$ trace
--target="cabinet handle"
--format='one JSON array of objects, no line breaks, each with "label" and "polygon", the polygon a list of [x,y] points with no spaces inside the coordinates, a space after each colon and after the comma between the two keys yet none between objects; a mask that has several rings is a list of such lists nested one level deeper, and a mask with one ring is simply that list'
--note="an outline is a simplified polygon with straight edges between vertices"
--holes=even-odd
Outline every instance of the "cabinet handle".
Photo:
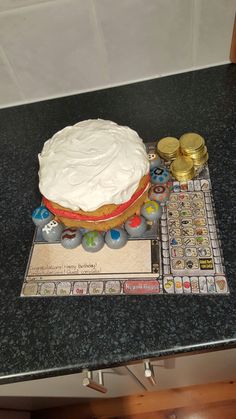
[{"label": "cabinet handle", "polygon": [[154,374],[153,368],[150,363],[149,361],[145,361],[144,364],[144,372],[145,378],[147,378],[152,385],[155,386],[157,384],[155,379]]},{"label": "cabinet handle", "polygon": [[83,386],[88,387],[94,390],[102,393],[106,393],[107,392],[107,388],[104,386],[103,375],[102,371],[99,371],[98,374],[98,382],[94,381],[92,376],[92,372],[88,371],[87,374],[88,375],[84,378],[82,382]]}]

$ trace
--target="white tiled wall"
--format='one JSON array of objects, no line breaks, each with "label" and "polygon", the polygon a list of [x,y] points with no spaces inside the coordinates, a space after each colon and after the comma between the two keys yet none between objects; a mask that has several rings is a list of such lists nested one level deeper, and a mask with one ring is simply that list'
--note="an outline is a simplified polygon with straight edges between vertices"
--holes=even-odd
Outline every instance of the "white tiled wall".
[{"label": "white tiled wall", "polygon": [[8,106],[12,104],[30,102],[47,98],[71,94],[163,75],[228,62],[235,10],[236,0],[24,0],[0,0],[0,107]]}]

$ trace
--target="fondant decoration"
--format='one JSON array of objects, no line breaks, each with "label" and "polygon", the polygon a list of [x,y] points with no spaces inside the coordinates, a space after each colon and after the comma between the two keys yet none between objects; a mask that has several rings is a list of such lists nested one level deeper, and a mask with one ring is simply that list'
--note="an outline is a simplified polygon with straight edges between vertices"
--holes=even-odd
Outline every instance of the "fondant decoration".
[{"label": "fondant decoration", "polygon": [[45,241],[50,242],[58,241],[61,237],[62,232],[64,228],[64,226],[56,221],[57,220],[51,220],[50,222],[45,225],[42,229],[42,235]]},{"label": "fondant decoration", "polygon": [[103,235],[96,231],[90,231],[86,233],[85,234],[82,239],[82,245],[84,249],[84,250],[94,253],[102,249],[104,245],[104,240]]},{"label": "fondant decoration", "polygon": [[170,194],[170,188],[166,185],[154,185],[156,186],[152,186],[149,192],[149,196],[150,200],[157,201],[155,202],[162,203],[168,201]]},{"label": "fondant decoration", "polygon": [[128,234],[132,237],[137,237],[142,236],[145,232],[147,228],[147,223],[144,217],[136,215],[134,215],[125,222],[125,228]]},{"label": "fondant decoration", "polygon": [[124,229],[119,228],[115,228],[108,231],[105,236],[105,241],[108,247],[112,248],[113,249],[119,249],[123,247],[124,247],[127,242],[128,238],[127,233]]},{"label": "fondant decoration", "polygon": [[67,228],[63,230],[61,237],[61,242],[62,246],[68,249],[72,249],[78,247],[81,243],[82,239],[82,235],[79,229],[73,228]]},{"label": "fondant decoration", "polygon": [[166,167],[155,167],[150,170],[151,175],[151,182],[154,184],[163,184],[167,183],[170,178],[170,176],[169,172]]},{"label": "fondant decoration", "polygon": [[42,227],[44,226],[54,218],[54,215],[43,205],[41,205],[34,210],[32,214],[32,219],[34,223],[37,227]]},{"label": "fondant decoration", "polygon": [[80,231],[82,235],[82,236],[86,234],[86,233],[90,231],[88,228],[86,228],[80,227]]},{"label": "fondant decoration", "polygon": [[155,154],[157,155],[151,155],[151,158],[149,154],[150,168],[151,169],[152,169],[156,167],[159,167],[161,164],[162,163],[160,158],[159,155]]},{"label": "fondant decoration", "polygon": [[162,209],[159,203],[150,200],[143,204],[142,208],[141,209],[141,214],[146,220],[150,221],[154,221],[160,218],[161,218],[162,213]]}]

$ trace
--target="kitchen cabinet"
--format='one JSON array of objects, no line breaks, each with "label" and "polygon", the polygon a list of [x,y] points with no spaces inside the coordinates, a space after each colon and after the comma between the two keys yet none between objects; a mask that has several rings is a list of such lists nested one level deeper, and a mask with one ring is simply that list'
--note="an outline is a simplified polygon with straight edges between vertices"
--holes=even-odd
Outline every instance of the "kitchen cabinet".
[{"label": "kitchen cabinet", "polygon": [[151,360],[150,365],[153,375],[152,375],[156,383],[152,383],[150,379],[145,377],[145,372],[144,363],[135,364],[129,367],[133,373],[144,385],[148,391],[154,391],[163,389],[174,388],[221,381],[236,379],[236,349],[230,349],[226,350],[193,355],[188,355],[153,361]]},{"label": "kitchen cabinet", "polygon": [[[83,381],[87,373],[81,373],[10,384],[0,386],[0,407],[9,407],[9,402],[6,406],[6,397],[13,400],[14,408],[41,408],[49,406],[56,406],[66,404],[75,403],[79,400],[91,398],[106,398],[124,396],[141,393],[148,391],[155,391],[163,389],[174,388],[220,381],[233,380],[236,378],[236,349],[223,350],[225,351],[210,352],[202,354],[180,356],[163,359],[151,360],[148,365],[144,360],[130,365],[102,370],[104,382],[107,392],[104,394],[83,385]],[[152,379],[145,377],[145,364],[147,369],[149,365],[152,372]],[[94,371],[92,379],[98,383],[98,371]],[[28,402],[23,401],[18,398],[27,398]]]},{"label": "kitchen cabinet", "polygon": [[[1,406],[1,397],[5,396],[12,397],[35,397],[74,398],[88,398],[111,397],[126,396],[124,395],[139,393],[145,390],[143,386],[133,374],[125,367],[121,367],[117,368],[103,370],[104,385],[107,389],[107,393],[105,394],[83,386],[83,380],[87,374],[81,373],[49,378],[42,379],[17,383],[8,384],[0,386],[0,408]],[[94,381],[98,381],[98,372],[94,370],[93,375]]]}]

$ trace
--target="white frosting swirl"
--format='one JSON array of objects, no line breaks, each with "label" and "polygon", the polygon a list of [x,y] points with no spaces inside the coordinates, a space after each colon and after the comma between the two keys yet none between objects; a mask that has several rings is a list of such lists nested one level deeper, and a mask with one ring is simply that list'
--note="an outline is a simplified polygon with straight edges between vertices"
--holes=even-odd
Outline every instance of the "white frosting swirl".
[{"label": "white frosting swirl", "polygon": [[128,127],[118,125],[111,121],[99,119],[95,120],[91,119],[77,123],[73,126],[69,126],[56,133],[52,138],[45,142],[42,152],[38,155],[40,164],[39,177],[39,187],[42,194],[48,199],[62,206],[75,210],[93,211],[106,204],[120,204],[129,200],[137,188],[141,179],[149,170],[149,163],[144,144],[136,132]]}]

